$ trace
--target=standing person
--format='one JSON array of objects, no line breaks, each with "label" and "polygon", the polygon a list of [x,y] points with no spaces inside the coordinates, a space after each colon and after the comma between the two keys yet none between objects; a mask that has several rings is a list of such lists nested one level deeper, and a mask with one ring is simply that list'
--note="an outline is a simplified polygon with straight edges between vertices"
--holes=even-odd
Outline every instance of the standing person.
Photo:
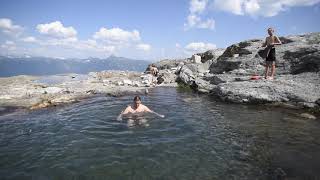
[{"label": "standing person", "polygon": [[[265,49],[266,57],[266,64],[265,75],[265,79],[274,79],[275,69],[276,53],[275,49],[275,45],[280,45],[282,44],[280,40],[277,36],[274,35],[274,29],[270,27],[270,28],[267,29],[267,31],[269,35],[270,36],[266,37],[265,41],[262,46],[263,47],[268,47]],[[268,76],[270,67],[271,67],[271,75],[270,77]]]}]

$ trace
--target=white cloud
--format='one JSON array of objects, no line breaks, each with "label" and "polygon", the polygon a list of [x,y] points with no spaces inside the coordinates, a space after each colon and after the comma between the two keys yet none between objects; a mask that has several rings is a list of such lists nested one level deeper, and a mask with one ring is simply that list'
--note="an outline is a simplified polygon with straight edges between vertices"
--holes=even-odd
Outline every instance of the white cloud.
[{"label": "white cloud", "polygon": [[94,34],[93,38],[99,40],[111,42],[115,43],[128,42],[133,41],[137,41],[141,40],[139,31],[135,30],[131,31],[133,32],[122,30],[124,29],[117,28],[113,28],[109,29],[102,27],[99,31]]},{"label": "white cloud", "polygon": [[26,42],[37,42],[37,39],[36,38],[32,36],[29,36],[21,39],[23,40],[21,41]]},{"label": "white cloud", "polygon": [[200,19],[201,18],[196,15],[190,14],[187,19],[187,24],[185,25],[192,27],[196,25],[200,20]]},{"label": "white cloud", "polygon": [[[116,54],[120,56],[137,56],[137,55],[145,58],[146,52],[151,51],[151,45],[148,44],[141,41],[140,34],[138,30],[127,31],[119,28],[113,28],[109,29],[101,27],[98,32],[93,33],[92,38],[85,40],[77,39],[77,31],[71,26],[67,27],[62,24],[64,23],[57,21],[43,24],[38,24],[36,27],[36,31],[43,35],[33,36],[25,35],[15,39],[16,43],[12,41],[3,42],[0,46],[0,54],[16,54],[20,55],[27,54],[33,56],[60,57],[76,57],[80,58],[91,57],[106,57],[112,54]],[[20,29],[21,27],[13,24],[9,19],[1,19],[0,24],[0,32],[3,30],[11,30]],[[28,44],[32,42],[32,46]],[[142,51],[138,52],[137,49]]]},{"label": "white cloud", "polygon": [[201,15],[207,8],[208,4],[208,0],[191,0],[189,9],[190,13],[187,18],[187,23],[184,24],[185,31],[191,28],[210,29],[214,29],[215,27],[215,22],[212,18],[210,19],[203,20],[202,15]]},{"label": "white cloud", "polygon": [[190,3],[190,5],[189,9],[192,14],[195,13],[202,13],[205,9],[208,1],[206,0],[191,0]]},{"label": "white cloud", "polygon": [[151,48],[152,47],[148,44],[146,44],[140,43],[142,44],[138,44],[137,47],[138,50],[149,51]]},{"label": "white cloud", "polygon": [[215,9],[216,9],[224,11],[234,13],[232,14],[242,15],[243,13],[242,7],[244,0],[215,0],[213,4]]},{"label": "white cloud", "polygon": [[57,21],[53,22],[45,24],[38,24],[36,28],[42,34],[48,35],[57,38],[76,38],[77,32],[74,28],[70,26],[71,27],[64,27],[62,23],[60,21]]},{"label": "white cloud", "polygon": [[15,42],[7,40],[5,43],[5,45],[15,45]]},{"label": "white cloud", "polygon": [[208,50],[215,49],[216,47],[216,45],[214,44],[209,43],[197,42],[192,42],[185,46],[185,48],[187,51],[196,52],[203,52]]},{"label": "white cloud", "polygon": [[15,51],[17,48],[15,42],[11,41],[8,41],[8,39],[5,43],[0,46],[2,50],[3,49],[5,51]]},{"label": "white cloud", "polygon": [[199,15],[191,14],[190,14],[187,19],[187,23],[184,24],[185,30],[187,30],[191,28],[208,29],[209,29],[213,30],[215,27],[215,20],[213,19],[202,20]]},{"label": "white cloud", "polygon": [[10,19],[4,18],[0,18],[0,30],[4,33],[11,35],[18,36],[22,33],[23,29],[22,27],[18,25],[14,25],[12,21]]},{"label": "white cloud", "polygon": [[209,29],[214,29],[215,27],[215,21],[212,19],[207,19],[206,21],[202,21],[198,23],[198,28]]},{"label": "white cloud", "polygon": [[286,10],[292,7],[305,6],[309,6],[314,5],[320,2],[320,0],[265,0],[214,0],[213,2],[213,6],[215,10],[219,10],[231,13],[238,15],[244,15],[259,16],[268,17],[275,16],[281,12]]},{"label": "white cloud", "polygon": [[244,9],[245,7],[245,12],[246,12],[251,15],[253,15],[257,13],[260,9],[260,6],[258,2],[256,1],[258,0],[249,0],[249,2],[248,0],[246,4],[245,2],[245,5]]},{"label": "white cloud", "polygon": [[112,53],[115,52],[116,48],[115,46],[103,46],[99,47],[96,49],[94,49],[100,52]]}]

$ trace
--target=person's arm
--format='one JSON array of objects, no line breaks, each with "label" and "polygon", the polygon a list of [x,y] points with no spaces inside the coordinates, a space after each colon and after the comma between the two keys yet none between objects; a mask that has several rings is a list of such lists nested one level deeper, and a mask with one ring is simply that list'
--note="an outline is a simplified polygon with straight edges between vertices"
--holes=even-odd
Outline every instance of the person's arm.
[{"label": "person's arm", "polygon": [[144,111],[152,113],[162,118],[166,117],[165,116],[157,113],[151,110],[146,106],[144,107]]},{"label": "person's arm", "polygon": [[122,116],[129,113],[130,111],[129,112],[130,107],[129,106],[118,115],[117,120],[121,121],[122,120]]},{"label": "person's arm", "polygon": [[278,37],[277,36],[273,36],[276,38],[274,38],[274,42],[273,45],[281,45],[282,43]]}]

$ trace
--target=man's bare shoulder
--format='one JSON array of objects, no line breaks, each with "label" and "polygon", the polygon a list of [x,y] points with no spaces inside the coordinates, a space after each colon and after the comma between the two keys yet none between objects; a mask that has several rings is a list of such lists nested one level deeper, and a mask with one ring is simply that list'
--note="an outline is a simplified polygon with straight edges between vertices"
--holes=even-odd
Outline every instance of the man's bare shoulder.
[{"label": "man's bare shoulder", "polygon": [[145,111],[150,111],[150,110],[147,106],[143,105],[142,104],[142,109]]},{"label": "man's bare shoulder", "polygon": [[133,110],[131,106],[132,105],[128,105],[125,110],[126,111],[131,112]]}]

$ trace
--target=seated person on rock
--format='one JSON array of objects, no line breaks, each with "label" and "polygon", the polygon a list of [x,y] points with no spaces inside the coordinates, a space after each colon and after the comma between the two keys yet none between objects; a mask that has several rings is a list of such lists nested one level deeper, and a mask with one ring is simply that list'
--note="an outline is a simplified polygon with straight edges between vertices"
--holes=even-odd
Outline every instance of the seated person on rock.
[{"label": "seated person on rock", "polygon": [[158,71],[157,67],[153,64],[149,64],[146,70],[145,71],[146,74],[152,74],[153,76],[157,76],[158,72]]},{"label": "seated person on rock", "polygon": [[135,96],[133,101],[133,105],[128,105],[128,107],[120,113],[120,114],[117,118],[117,120],[122,120],[122,116],[127,114],[142,113],[147,112],[155,114],[160,117],[163,118],[164,118],[164,115],[159,114],[151,110],[146,106],[141,103],[141,99],[140,96]]},{"label": "seated person on rock", "polygon": [[153,73],[152,72],[153,67],[151,66],[153,65],[149,64],[144,73],[149,74]]},{"label": "seated person on rock", "polygon": [[151,73],[153,74],[151,75],[158,76],[159,71],[155,65],[153,63],[151,67],[152,67]]}]

